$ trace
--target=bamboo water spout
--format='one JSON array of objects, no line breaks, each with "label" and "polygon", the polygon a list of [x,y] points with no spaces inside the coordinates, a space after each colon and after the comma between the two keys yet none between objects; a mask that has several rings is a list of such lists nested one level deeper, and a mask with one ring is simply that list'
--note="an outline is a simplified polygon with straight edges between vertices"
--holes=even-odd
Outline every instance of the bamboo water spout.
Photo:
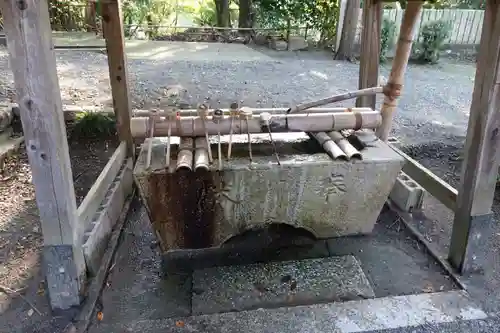
[{"label": "bamboo water spout", "polygon": [[387,141],[392,125],[393,115],[397,106],[397,98],[399,97],[402,86],[403,80],[411,50],[413,33],[414,27],[420,15],[424,1],[409,1],[405,10],[400,30],[399,39],[397,45],[395,57],[394,57],[391,71],[387,85],[383,88],[385,97],[381,111],[382,117],[382,123],[376,132],[377,136],[383,141]]},{"label": "bamboo water spout", "polygon": [[207,144],[207,142],[205,138],[201,137],[196,137],[195,142],[194,167],[195,171],[200,170],[209,170],[209,163],[210,165],[208,151],[210,148]]},{"label": "bamboo water spout", "polygon": [[368,88],[337,95],[313,101],[300,104],[293,107],[288,110],[287,113],[298,113],[312,108],[317,107],[350,99],[359,98],[357,97],[374,95],[383,92],[383,87],[372,87]]},{"label": "bamboo water spout", "polygon": [[325,132],[319,132],[317,133],[310,133],[309,136],[313,137],[322,147],[328,154],[333,159],[347,159],[346,155],[335,143]]},{"label": "bamboo water spout", "polygon": [[331,132],[326,133],[345,154],[348,160],[355,158],[361,159],[361,153],[355,148],[349,142],[341,133],[335,131],[331,131]]},{"label": "bamboo water spout", "polygon": [[187,169],[192,171],[193,157],[193,139],[189,137],[181,137],[179,145],[179,150],[178,154],[177,159],[176,171],[183,169]]},{"label": "bamboo water spout", "polygon": [[[281,114],[273,115],[269,121],[269,129],[273,132],[326,132],[334,130],[367,128],[374,129],[380,125],[381,121],[381,114],[377,111],[366,111],[362,112],[312,113],[288,114]],[[204,136],[205,134],[200,117],[181,117],[176,120],[176,124],[172,127],[172,136],[193,137]],[[223,116],[217,124],[209,117],[206,123],[206,130],[209,135],[225,135],[231,133],[231,118]],[[233,130],[235,134],[256,133],[263,133],[261,122],[258,117],[253,117],[247,121],[237,122],[233,123]],[[148,118],[131,118],[131,130],[133,138],[140,138],[144,139],[150,131],[148,122]],[[164,119],[154,123],[154,133],[158,136],[166,136],[170,120]]]}]

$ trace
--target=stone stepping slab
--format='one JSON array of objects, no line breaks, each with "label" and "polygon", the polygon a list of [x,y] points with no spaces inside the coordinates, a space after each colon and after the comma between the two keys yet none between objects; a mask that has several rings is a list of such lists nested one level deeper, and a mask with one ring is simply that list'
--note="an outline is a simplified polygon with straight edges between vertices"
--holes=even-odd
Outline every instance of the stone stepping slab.
[{"label": "stone stepping slab", "polygon": [[192,315],[240,311],[261,308],[273,308],[331,302],[338,302],[371,298],[375,297],[374,292],[358,261],[353,255],[346,256],[278,262],[233,266],[224,266],[194,270],[193,275]]}]

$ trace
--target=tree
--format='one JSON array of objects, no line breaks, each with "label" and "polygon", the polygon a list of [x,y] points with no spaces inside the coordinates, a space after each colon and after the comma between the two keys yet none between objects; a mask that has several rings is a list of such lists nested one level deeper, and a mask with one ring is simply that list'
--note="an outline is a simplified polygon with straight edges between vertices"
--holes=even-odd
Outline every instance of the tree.
[{"label": "tree", "polygon": [[95,0],[89,0],[86,5],[85,18],[86,24],[86,28],[87,32],[97,32],[97,24],[96,20],[97,10],[97,4]]},{"label": "tree", "polygon": [[216,8],[217,22],[217,26],[222,27],[229,27],[230,25],[229,3],[229,0],[214,0]]},{"label": "tree", "polygon": [[339,48],[336,53],[335,60],[347,60],[352,61],[354,58],[354,48],[356,33],[357,24],[359,19],[360,5],[360,0],[350,0],[346,2],[346,9]]},{"label": "tree", "polygon": [[250,28],[253,26],[252,13],[252,0],[239,0],[239,8],[238,27],[241,28]]}]

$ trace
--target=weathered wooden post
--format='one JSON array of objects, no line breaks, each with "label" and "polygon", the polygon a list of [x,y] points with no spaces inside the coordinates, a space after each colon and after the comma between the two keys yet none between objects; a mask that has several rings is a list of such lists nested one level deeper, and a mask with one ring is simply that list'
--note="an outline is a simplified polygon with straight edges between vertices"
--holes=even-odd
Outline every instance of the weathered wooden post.
[{"label": "weathered wooden post", "polygon": [[128,157],[134,157],[134,145],[130,130],[131,109],[131,105],[128,80],[128,73],[125,49],[124,34],[121,5],[120,0],[107,0],[101,2],[102,14],[102,22],[108,57],[109,74],[112,91],[113,105],[117,123],[117,128],[119,139],[127,142]]},{"label": "weathered wooden post", "polygon": [[75,195],[58,79],[52,41],[47,0],[5,0],[0,2],[4,20],[5,31],[7,36],[11,67],[12,67],[29,162],[31,167],[44,240],[43,263],[52,309],[66,309],[80,304],[80,296],[85,279],[85,266],[81,241],[83,233],[77,222]]},{"label": "weathered wooden post", "polygon": [[499,142],[500,120],[500,92],[498,86],[500,75],[500,4],[496,1],[488,1],[484,19],[478,58],[473,97],[470,112],[465,149],[465,156],[462,168],[462,180],[459,190],[449,253],[449,260],[460,272],[467,272],[479,270],[486,264],[485,259],[489,244],[487,240],[490,235],[489,229],[494,222],[491,210],[498,173],[500,150]]},{"label": "weathered wooden post", "polygon": [[[360,67],[359,78],[359,89],[374,87],[378,85],[379,62],[382,12],[382,1],[374,0],[365,0],[363,4],[362,13],[363,20],[362,24],[361,47]],[[376,106],[376,95],[358,97],[356,104],[357,107],[370,107],[375,110]]]}]

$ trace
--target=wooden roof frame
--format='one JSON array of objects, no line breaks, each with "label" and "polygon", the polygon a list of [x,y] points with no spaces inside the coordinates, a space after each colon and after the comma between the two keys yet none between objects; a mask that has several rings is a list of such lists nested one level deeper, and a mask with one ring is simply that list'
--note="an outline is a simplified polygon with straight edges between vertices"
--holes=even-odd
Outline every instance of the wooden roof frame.
[{"label": "wooden roof frame", "polygon": [[[132,192],[131,170],[135,152],[130,128],[131,110],[120,0],[102,0],[103,27],[106,44],[114,110],[117,121],[117,130],[121,143],[80,206],[76,206],[71,167],[49,19],[47,0],[0,0],[8,46],[29,161],[31,166],[44,239],[44,265],[52,309],[67,309],[80,304],[88,271],[92,265],[85,256],[85,240],[90,238],[88,228],[97,214],[99,218],[113,219],[122,208],[125,196]],[[498,155],[500,118],[498,110],[500,97],[497,87],[500,46],[500,5],[495,0],[488,0],[478,57],[474,91],[467,134],[463,176],[459,191],[454,189],[400,151],[407,161],[404,171],[455,212],[455,216],[449,256],[450,263],[460,272],[481,269],[489,227],[493,223],[491,209],[499,163]],[[409,1],[405,12],[386,94],[382,108],[383,124],[376,132],[382,140],[387,141],[411,48],[413,27],[424,1]],[[383,1],[365,0],[363,23],[359,84],[360,89],[378,85],[380,38]],[[358,98],[357,106],[369,106],[375,109],[375,96]]]}]

